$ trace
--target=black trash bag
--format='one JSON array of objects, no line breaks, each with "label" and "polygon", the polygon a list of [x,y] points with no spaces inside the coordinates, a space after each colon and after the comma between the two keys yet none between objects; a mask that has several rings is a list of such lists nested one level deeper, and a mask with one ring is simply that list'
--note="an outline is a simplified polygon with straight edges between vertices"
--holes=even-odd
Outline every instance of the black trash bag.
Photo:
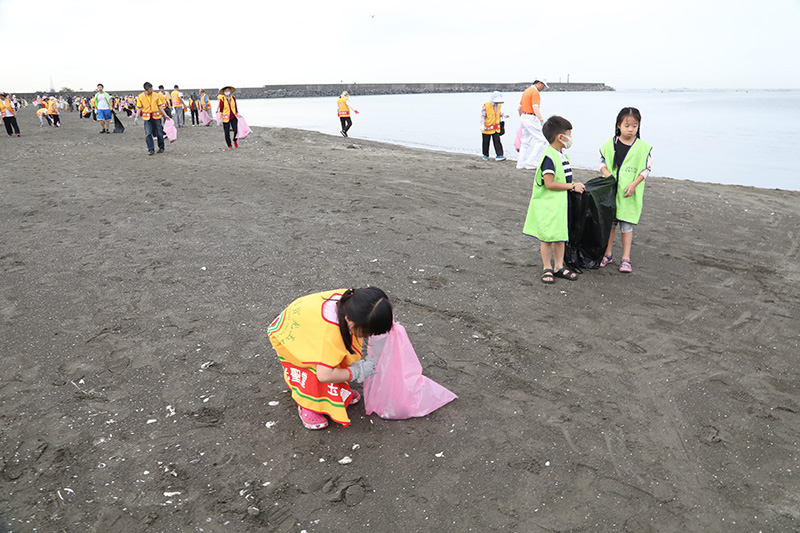
[{"label": "black trash bag", "polygon": [[124,133],[125,129],[125,128],[121,120],[119,119],[114,111],[112,111],[112,113],[114,121],[114,128],[113,132],[116,133]]},{"label": "black trash bag", "polygon": [[598,269],[606,249],[611,228],[615,219],[616,209],[616,196],[617,184],[614,177],[597,177],[585,183],[586,189],[583,194],[570,192],[568,221],[569,229],[569,240],[566,245],[564,261],[569,267],[578,269],[583,268]]}]

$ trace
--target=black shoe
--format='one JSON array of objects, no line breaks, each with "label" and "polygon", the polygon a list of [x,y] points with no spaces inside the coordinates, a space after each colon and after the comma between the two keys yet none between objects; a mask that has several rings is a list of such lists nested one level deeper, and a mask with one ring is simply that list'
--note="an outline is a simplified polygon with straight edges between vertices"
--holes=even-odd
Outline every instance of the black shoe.
[{"label": "black shoe", "polygon": [[162,153],[164,152],[164,148],[159,148],[157,153]]},{"label": "black shoe", "polygon": [[106,130],[104,129],[102,130],[100,130],[102,131],[98,133],[102,134],[106,132]]},{"label": "black shoe", "polygon": [[150,156],[154,155],[155,151],[153,150],[149,150],[148,153],[149,157]]}]

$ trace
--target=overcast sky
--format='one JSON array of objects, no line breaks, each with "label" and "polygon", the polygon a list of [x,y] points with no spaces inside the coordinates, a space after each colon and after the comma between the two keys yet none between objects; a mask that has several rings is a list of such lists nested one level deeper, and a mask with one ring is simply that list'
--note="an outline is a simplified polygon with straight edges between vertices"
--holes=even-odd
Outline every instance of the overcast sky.
[{"label": "overcast sky", "polygon": [[554,81],[603,82],[619,89],[654,88],[735,88],[800,89],[800,0],[673,0],[669,1],[599,0],[503,1],[376,0],[341,2],[310,0],[253,1],[159,0],[118,1],[0,0],[0,43],[4,58],[0,71],[0,90],[15,92],[39,91],[53,86],[89,90],[101,81],[109,91],[139,89],[144,81],[171,86],[215,88],[228,84],[241,87],[277,84],[444,82],[526,82],[540,76]]}]

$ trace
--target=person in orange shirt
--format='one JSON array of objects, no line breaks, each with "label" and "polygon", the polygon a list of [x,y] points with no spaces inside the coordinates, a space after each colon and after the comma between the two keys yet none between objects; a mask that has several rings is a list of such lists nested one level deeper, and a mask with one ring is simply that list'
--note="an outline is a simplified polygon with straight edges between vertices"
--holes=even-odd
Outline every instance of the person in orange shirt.
[{"label": "person in orange shirt", "polygon": [[545,149],[548,143],[542,131],[544,120],[540,110],[540,91],[550,87],[545,79],[536,79],[532,85],[523,92],[518,110],[521,117],[521,125],[523,132],[518,161],[516,168],[537,170]]},{"label": "person in orange shirt", "polygon": [[135,121],[141,115],[143,119],[146,137],[146,143],[148,150],[148,155],[152,155],[156,152],[154,150],[153,135],[157,137],[158,145],[158,153],[163,153],[165,149],[164,136],[161,119],[165,112],[165,100],[161,93],[153,91],[153,85],[146,81],[143,86],[144,92],[138,95],[136,101],[136,112]]},{"label": "person in orange shirt", "polygon": [[51,96],[49,99],[47,106],[48,114],[53,126],[60,127],[60,114],[58,108],[58,103],[55,97]]}]

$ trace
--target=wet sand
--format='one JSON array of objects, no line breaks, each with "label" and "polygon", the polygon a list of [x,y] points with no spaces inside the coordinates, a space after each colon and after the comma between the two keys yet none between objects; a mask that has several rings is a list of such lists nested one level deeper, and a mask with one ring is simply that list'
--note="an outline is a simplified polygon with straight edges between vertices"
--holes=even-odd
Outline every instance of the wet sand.
[{"label": "wet sand", "polygon": [[[531,173],[471,156],[423,151],[359,140],[357,120],[348,140],[300,130],[258,129],[235,150],[225,150],[221,128],[186,128],[164,154],[147,157],[141,124],[121,134],[98,135],[99,125],[65,112],[61,129],[40,128],[30,107],[19,114],[23,137],[0,139],[0,273],[0,354],[0,531],[104,532],[599,531],[788,531],[800,528],[798,441],[800,437],[800,248],[800,193],[656,178],[648,179],[644,214],[633,239],[633,274],[619,274],[615,265],[545,287],[536,242],[521,233],[532,182]],[[392,422],[365,415],[362,404],[351,408],[351,427],[312,432],[303,429],[266,336],[266,326],[293,298],[315,291],[370,284],[387,291],[428,375],[461,397],[425,418]],[[598,173],[578,170],[576,178],[586,181]]]}]

